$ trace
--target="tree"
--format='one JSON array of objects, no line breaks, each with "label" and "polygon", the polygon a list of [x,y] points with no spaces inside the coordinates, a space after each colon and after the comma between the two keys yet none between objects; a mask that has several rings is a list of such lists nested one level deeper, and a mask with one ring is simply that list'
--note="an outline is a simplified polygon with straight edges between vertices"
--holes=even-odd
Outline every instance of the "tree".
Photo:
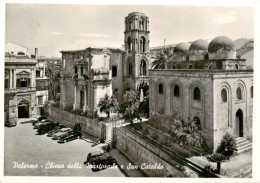
[{"label": "tree", "polygon": [[136,118],[140,119],[139,112],[139,106],[140,104],[138,92],[137,92],[130,90],[131,91],[126,91],[126,93],[124,95],[120,111],[124,113],[123,116],[126,121],[130,121],[131,126],[133,126],[133,119]]},{"label": "tree", "polygon": [[51,99],[56,98],[56,94],[55,89],[57,82],[59,85],[59,79],[61,71],[61,67],[62,68],[60,64],[55,64],[51,62],[49,62],[47,63],[46,72],[45,70],[46,74],[46,75],[49,79],[49,85],[50,97]]},{"label": "tree", "polygon": [[119,105],[115,97],[113,95],[110,99],[107,94],[106,94],[104,98],[101,98],[98,104],[98,105],[100,112],[105,112],[107,114],[107,118],[110,118],[110,115],[111,111],[116,111],[118,109],[118,105]]},{"label": "tree", "polygon": [[166,64],[173,56],[173,50],[170,48],[166,48],[164,47],[162,51],[156,56],[155,61],[152,62],[152,69],[164,69],[166,68]]},{"label": "tree", "polygon": [[236,143],[234,137],[228,133],[226,133],[223,137],[220,143],[220,144],[216,150],[217,153],[220,153],[226,156],[230,156],[233,155],[234,151],[235,149],[236,151]]},{"label": "tree", "polygon": [[212,162],[216,162],[217,164],[217,173],[220,173],[221,167],[221,162],[228,161],[233,154],[234,149],[235,151],[236,145],[234,138],[228,133],[226,133],[223,137],[219,146],[217,147],[216,152],[208,156],[207,155],[207,159],[211,161]]},{"label": "tree", "polygon": [[208,160],[212,162],[216,162],[217,164],[217,168],[216,173],[220,173],[221,167],[221,163],[228,160],[230,158],[228,157],[223,155],[223,154],[218,153],[214,153],[208,156],[207,157]]}]

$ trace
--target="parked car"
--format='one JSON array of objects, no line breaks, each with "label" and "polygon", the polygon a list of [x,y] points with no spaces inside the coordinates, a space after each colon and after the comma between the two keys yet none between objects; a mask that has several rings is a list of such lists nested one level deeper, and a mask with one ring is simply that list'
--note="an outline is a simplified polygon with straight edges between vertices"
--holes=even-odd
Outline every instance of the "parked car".
[{"label": "parked car", "polygon": [[84,163],[85,165],[96,160],[97,159],[102,156],[102,153],[99,151],[95,151],[90,153],[89,153],[87,157],[87,159]]},{"label": "parked car", "polygon": [[33,125],[34,125],[44,119],[47,119],[47,117],[43,116],[39,117],[38,116],[37,120],[33,121],[32,124]]},{"label": "parked car", "polygon": [[44,123],[50,122],[50,120],[46,119],[44,119],[34,124],[34,129],[36,129],[41,125]]},{"label": "parked car", "polygon": [[60,130],[60,131],[54,134],[52,139],[55,140],[59,140],[61,136],[68,134],[67,133],[72,131],[72,129],[70,128],[63,128],[61,129]]},{"label": "parked car", "polygon": [[73,133],[66,135],[68,136],[62,136],[59,140],[58,142],[61,143],[66,143],[66,142],[81,138],[82,136],[83,135],[79,132],[71,132]]},{"label": "parked car", "polygon": [[39,135],[40,134],[41,135],[46,133],[49,132],[49,131],[54,129],[55,128],[59,127],[59,123],[58,122],[54,122],[53,121],[45,123],[44,123],[39,126],[37,131]]},{"label": "parked car", "polygon": [[13,120],[12,122],[8,120],[5,122],[5,126],[10,127],[16,126],[17,124],[17,122]]},{"label": "parked car", "polygon": [[85,164],[90,163],[88,164],[92,165],[92,169],[93,171],[104,169],[109,167],[110,166],[116,165],[116,160],[113,158],[107,153],[105,153],[95,152],[90,154],[89,153],[88,158],[84,163]]}]

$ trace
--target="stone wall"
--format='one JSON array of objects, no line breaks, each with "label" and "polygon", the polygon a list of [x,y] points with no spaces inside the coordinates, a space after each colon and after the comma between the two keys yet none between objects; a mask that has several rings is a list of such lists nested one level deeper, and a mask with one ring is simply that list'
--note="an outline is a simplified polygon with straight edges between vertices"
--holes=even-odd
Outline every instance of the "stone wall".
[{"label": "stone wall", "polygon": [[[184,173],[180,171],[172,165],[169,163],[176,164],[173,160],[160,149],[152,144],[144,140],[138,136],[129,131],[126,127],[122,127],[120,128],[116,128],[116,148],[124,154],[131,160],[149,176],[160,177],[165,177],[171,175],[174,177],[180,177],[184,176]],[[161,169],[145,169],[141,168],[143,164],[150,165],[160,164],[164,167]],[[164,161],[167,160],[168,162]]]},{"label": "stone wall", "polygon": [[106,140],[110,140],[112,137],[113,130],[112,125],[111,123],[97,122],[97,120],[96,119],[88,118],[65,111],[49,106],[44,110],[48,113],[50,119],[60,122],[60,124],[62,124],[73,128],[76,123],[80,123],[82,128],[82,131],[87,133],[100,139]]}]

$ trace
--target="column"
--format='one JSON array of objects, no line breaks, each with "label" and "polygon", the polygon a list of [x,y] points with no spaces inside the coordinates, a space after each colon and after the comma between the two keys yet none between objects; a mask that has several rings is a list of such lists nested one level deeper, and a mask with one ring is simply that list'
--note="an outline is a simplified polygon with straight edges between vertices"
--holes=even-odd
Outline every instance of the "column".
[{"label": "column", "polygon": [[31,89],[33,86],[33,75],[34,69],[33,68],[31,70],[31,74],[30,85]]},{"label": "column", "polygon": [[87,88],[85,85],[84,90],[84,102],[83,111],[84,113],[87,109],[87,90],[86,92]]},{"label": "column", "polygon": [[13,77],[11,76],[13,76],[12,72],[13,74],[12,70],[13,71],[10,67],[9,72],[9,89],[12,89],[13,85],[12,87]]},{"label": "column", "polygon": [[13,88],[16,89],[16,70],[13,70]]},{"label": "column", "polygon": [[77,97],[77,89],[75,84],[74,89],[74,100],[73,109],[75,110],[76,109]]}]

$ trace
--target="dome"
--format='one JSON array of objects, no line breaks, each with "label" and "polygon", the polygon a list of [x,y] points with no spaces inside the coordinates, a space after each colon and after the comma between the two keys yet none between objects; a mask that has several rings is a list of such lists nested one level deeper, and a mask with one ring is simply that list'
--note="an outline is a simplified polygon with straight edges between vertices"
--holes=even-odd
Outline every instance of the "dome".
[{"label": "dome", "polygon": [[183,43],[185,42],[181,43],[180,43],[175,46],[177,47],[175,47],[173,52],[176,54],[180,54],[183,55],[188,54],[190,45],[189,43]]},{"label": "dome", "polygon": [[214,38],[210,43],[208,49],[209,52],[211,53],[215,53],[219,51],[219,50],[232,51],[236,51],[236,47],[234,42],[229,38],[225,36],[221,36]]},{"label": "dome", "polygon": [[209,42],[205,41],[207,40],[200,39],[195,41],[191,44],[191,45],[189,49],[189,51],[196,51],[200,50],[203,51],[207,51],[208,49]]}]

